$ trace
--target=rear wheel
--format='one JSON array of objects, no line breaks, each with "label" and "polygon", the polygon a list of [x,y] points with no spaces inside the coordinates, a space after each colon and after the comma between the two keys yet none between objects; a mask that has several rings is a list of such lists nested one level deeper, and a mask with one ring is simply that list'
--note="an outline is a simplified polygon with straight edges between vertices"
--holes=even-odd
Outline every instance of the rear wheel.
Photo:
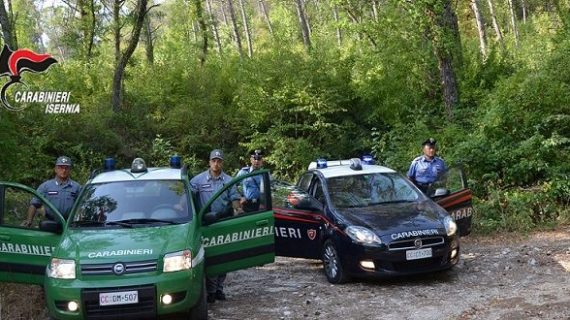
[{"label": "rear wheel", "polygon": [[339,284],[347,282],[349,280],[349,276],[346,273],[342,265],[340,257],[336,248],[333,243],[330,239],[326,240],[323,246],[322,258],[323,262],[324,272],[329,282],[335,284]]},{"label": "rear wheel", "polygon": [[207,320],[208,316],[207,306],[206,295],[206,289],[205,280],[203,280],[202,287],[200,294],[200,296],[196,305],[190,310],[189,319],[192,320]]}]

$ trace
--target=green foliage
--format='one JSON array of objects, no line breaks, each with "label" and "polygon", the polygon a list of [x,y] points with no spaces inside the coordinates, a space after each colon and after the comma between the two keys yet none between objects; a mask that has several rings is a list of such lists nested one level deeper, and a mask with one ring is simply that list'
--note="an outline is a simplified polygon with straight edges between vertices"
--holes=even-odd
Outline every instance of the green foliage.
[{"label": "green foliage", "polygon": [[[438,139],[439,153],[448,164],[463,163],[476,196],[476,224],[478,231],[526,230],[570,222],[570,152],[570,73],[570,46],[567,16],[545,11],[536,1],[528,1],[529,15],[526,25],[520,24],[520,46],[515,47],[511,31],[505,28],[506,48],[502,49],[489,31],[489,55],[484,60],[479,51],[477,34],[467,1],[457,3],[462,43],[460,48],[442,24],[435,26],[426,13],[441,13],[445,1],[378,1],[379,16],[372,17],[370,0],[305,1],[313,47],[309,52],[303,47],[294,2],[274,0],[268,7],[274,34],[270,34],[266,22],[248,2],[254,45],[254,57],[240,59],[233,40],[231,27],[218,20],[223,52],[218,54],[212,38],[205,64],[200,66],[201,40],[193,25],[196,18],[191,1],[170,0],[151,10],[156,13],[154,64],[146,63],[142,42],[125,70],[123,112],[113,114],[110,103],[112,77],[115,66],[111,15],[98,6],[94,56],[87,62],[84,56],[86,25],[66,7],[44,8],[37,23],[39,9],[28,6],[29,0],[17,1],[19,41],[24,45],[41,52],[37,36],[38,25],[49,38],[45,49],[60,61],[43,74],[26,73],[22,78],[29,90],[70,91],[72,103],[81,104],[80,114],[44,115],[42,104],[30,104],[23,112],[0,111],[0,149],[10,154],[0,158],[0,180],[12,180],[35,186],[53,175],[53,160],[65,153],[75,161],[74,178],[83,183],[93,169],[100,168],[104,157],[116,157],[119,167],[128,167],[134,157],[144,157],[150,165],[167,165],[169,155],[180,154],[194,175],[207,167],[207,154],[216,147],[225,150],[225,172],[232,173],[247,163],[250,149],[264,149],[267,163],[274,177],[294,180],[317,156],[331,159],[348,158],[372,151],[380,163],[406,173],[411,160],[421,153],[420,143],[430,136]],[[433,47],[453,51],[463,63],[457,64],[462,102],[453,112],[454,120],[448,122],[444,110],[438,66]],[[502,27],[509,24],[508,7],[497,3],[497,16]],[[123,45],[130,35],[129,17],[123,16]],[[557,2],[557,12],[568,13],[568,2]],[[338,22],[331,16],[334,8],[338,9]],[[335,29],[341,29],[340,45]]]}]

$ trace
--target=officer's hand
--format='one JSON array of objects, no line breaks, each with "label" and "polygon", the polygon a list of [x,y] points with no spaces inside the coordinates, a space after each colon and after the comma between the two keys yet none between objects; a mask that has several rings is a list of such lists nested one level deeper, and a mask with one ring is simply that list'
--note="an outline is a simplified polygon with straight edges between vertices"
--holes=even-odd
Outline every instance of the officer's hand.
[{"label": "officer's hand", "polygon": [[20,226],[27,227],[31,227],[32,223],[31,221],[26,220],[24,221],[20,224]]},{"label": "officer's hand", "polygon": [[239,201],[240,205],[241,205],[243,206],[247,201],[245,197],[241,197]]}]

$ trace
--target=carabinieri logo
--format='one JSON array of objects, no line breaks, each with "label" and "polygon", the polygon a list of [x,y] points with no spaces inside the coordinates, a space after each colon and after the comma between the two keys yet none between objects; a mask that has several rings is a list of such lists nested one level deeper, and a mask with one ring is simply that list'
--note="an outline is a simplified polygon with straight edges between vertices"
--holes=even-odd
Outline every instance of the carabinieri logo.
[{"label": "carabinieri logo", "polygon": [[0,76],[10,76],[10,81],[2,86],[0,93],[0,103],[7,109],[13,111],[18,111],[24,108],[18,108],[11,105],[6,97],[8,88],[17,83],[25,84],[19,80],[21,80],[21,74],[25,71],[30,71],[34,73],[44,72],[53,64],[58,61],[48,54],[39,54],[27,49],[20,49],[13,52],[6,44],[0,54]]}]

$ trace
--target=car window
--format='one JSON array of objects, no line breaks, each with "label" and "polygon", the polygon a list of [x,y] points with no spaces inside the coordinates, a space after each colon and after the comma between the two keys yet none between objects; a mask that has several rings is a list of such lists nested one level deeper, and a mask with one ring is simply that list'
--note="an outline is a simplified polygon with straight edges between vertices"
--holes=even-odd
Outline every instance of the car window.
[{"label": "car window", "polygon": [[83,222],[87,221],[98,222],[104,222],[121,221],[135,219],[152,219],[174,221],[191,219],[192,215],[192,206],[189,205],[187,189],[182,181],[172,180],[150,180],[146,181],[124,181],[87,185],[78,205],[76,213],[72,218],[72,222]]},{"label": "car window", "polygon": [[4,188],[3,205],[0,220],[1,225],[15,227],[23,226],[31,228],[38,228],[40,220],[45,219],[45,206],[38,207],[34,220],[31,225],[28,226],[24,223],[27,219],[27,212],[33,197],[32,193],[24,190],[8,186]]},{"label": "car window", "polygon": [[324,204],[325,202],[325,198],[323,188],[321,183],[320,180],[319,180],[315,178],[315,182],[313,190],[313,194],[314,198],[318,200],[321,204]]},{"label": "car window", "polygon": [[313,175],[312,173],[305,173],[300,179],[298,184],[299,188],[305,191],[308,191],[310,186],[311,180],[311,179]]},{"label": "car window", "polygon": [[328,189],[332,202],[335,207],[363,207],[385,203],[404,202],[416,201],[420,195],[402,175],[395,173],[376,173],[372,174],[367,174],[337,177],[327,179]]},{"label": "car window", "polygon": [[286,208],[293,209],[304,209],[304,205],[306,201],[311,201],[311,196],[306,192],[300,188],[294,185],[290,184],[286,182],[276,180],[271,182],[271,189],[272,203],[274,207]]}]

